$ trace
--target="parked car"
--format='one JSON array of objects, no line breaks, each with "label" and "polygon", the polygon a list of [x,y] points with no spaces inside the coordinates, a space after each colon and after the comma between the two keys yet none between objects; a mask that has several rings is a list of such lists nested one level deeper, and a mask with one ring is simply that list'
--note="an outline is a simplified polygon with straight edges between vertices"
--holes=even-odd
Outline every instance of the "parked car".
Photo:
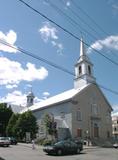
[{"label": "parked car", "polygon": [[16,138],[12,137],[8,137],[9,140],[11,145],[16,145],[17,143],[17,142]]},{"label": "parked car", "polygon": [[0,146],[7,146],[7,148],[10,144],[10,142],[8,138],[9,137],[0,137]]},{"label": "parked car", "polygon": [[118,143],[114,143],[113,146],[114,148],[118,148]]},{"label": "parked car", "polygon": [[83,146],[82,142],[77,142],[77,143],[71,140],[62,140],[64,141],[60,141],[52,145],[48,145],[44,146],[43,151],[49,154],[54,154],[58,155],[67,154],[79,153],[83,150]]}]

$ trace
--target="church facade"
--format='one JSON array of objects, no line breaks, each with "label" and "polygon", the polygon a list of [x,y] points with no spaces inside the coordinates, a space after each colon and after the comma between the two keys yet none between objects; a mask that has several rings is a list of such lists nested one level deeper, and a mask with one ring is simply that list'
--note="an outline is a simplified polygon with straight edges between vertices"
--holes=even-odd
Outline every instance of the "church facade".
[{"label": "church facade", "polygon": [[[37,119],[37,122],[39,126],[38,136],[42,138],[45,134],[45,131],[44,126],[42,120],[45,113],[47,113],[51,115],[57,123],[58,137],[60,139],[64,139],[68,137],[90,140],[92,144],[99,144],[97,143],[108,141],[112,136],[112,125],[111,114],[112,108],[106,98],[97,84],[95,79],[93,75],[93,65],[90,60],[86,53],[83,40],[81,38],[80,47],[80,55],[79,59],[76,63],[75,65],[75,69],[74,88],[52,97],[48,98],[45,100],[33,105],[31,105],[34,95],[33,96],[28,96],[28,102],[31,102],[28,108],[30,110],[31,110]],[[23,112],[27,110],[28,109],[25,110],[21,112]],[[31,101],[30,100],[31,97]]]}]

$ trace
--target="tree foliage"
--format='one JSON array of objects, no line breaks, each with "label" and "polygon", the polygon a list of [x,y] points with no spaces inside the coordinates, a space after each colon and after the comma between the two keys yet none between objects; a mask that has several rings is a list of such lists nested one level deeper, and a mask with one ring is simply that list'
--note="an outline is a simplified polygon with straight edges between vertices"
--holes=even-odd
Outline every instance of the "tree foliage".
[{"label": "tree foliage", "polygon": [[34,138],[37,132],[38,128],[35,116],[33,115],[31,111],[27,111],[27,112],[21,114],[18,119],[15,126],[16,133],[17,137],[21,138],[19,139],[24,139],[26,135],[26,132],[30,132],[31,136],[31,138]]},{"label": "tree foliage", "polygon": [[43,119],[46,130],[46,132],[50,135],[54,136],[56,139],[57,133],[57,124],[54,120],[54,116],[53,118],[50,114],[47,113],[45,114]]},{"label": "tree foliage", "polygon": [[16,133],[15,130],[16,132],[16,127],[15,126],[18,119],[20,115],[17,113],[16,115],[14,112],[9,120],[6,130],[7,136],[12,136],[16,137]]},{"label": "tree foliage", "polygon": [[10,118],[12,114],[13,113],[11,108],[6,106],[8,105],[5,103],[1,103],[0,106],[0,135],[1,135],[5,136],[6,134],[6,128],[8,124]]}]

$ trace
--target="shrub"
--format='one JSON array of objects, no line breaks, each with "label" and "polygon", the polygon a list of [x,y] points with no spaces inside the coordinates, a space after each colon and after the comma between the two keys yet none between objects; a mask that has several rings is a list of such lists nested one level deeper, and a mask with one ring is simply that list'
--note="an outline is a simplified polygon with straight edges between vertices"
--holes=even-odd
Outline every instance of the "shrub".
[{"label": "shrub", "polygon": [[53,141],[48,139],[45,139],[43,142],[44,147],[45,145],[49,145],[53,144]]},{"label": "shrub", "polygon": [[43,145],[43,143],[46,138],[43,137],[38,139],[34,142],[39,145]]}]

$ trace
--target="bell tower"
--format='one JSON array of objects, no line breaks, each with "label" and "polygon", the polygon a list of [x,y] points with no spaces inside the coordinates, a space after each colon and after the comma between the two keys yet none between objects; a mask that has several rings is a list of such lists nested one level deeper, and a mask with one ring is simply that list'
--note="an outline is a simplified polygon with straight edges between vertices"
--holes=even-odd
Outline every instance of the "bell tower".
[{"label": "bell tower", "polygon": [[27,107],[29,107],[33,105],[34,103],[34,99],[35,97],[32,91],[28,93],[27,98]]},{"label": "bell tower", "polygon": [[80,46],[80,55],[79,59],[75,65],[75,72],[74,87],[75,89],[79,88],[89,83],[95,83],[95,78],[93,76],[93,65],[90,60],[89,58],[86,54],[86,52],[83,40],[81,37]]}]

